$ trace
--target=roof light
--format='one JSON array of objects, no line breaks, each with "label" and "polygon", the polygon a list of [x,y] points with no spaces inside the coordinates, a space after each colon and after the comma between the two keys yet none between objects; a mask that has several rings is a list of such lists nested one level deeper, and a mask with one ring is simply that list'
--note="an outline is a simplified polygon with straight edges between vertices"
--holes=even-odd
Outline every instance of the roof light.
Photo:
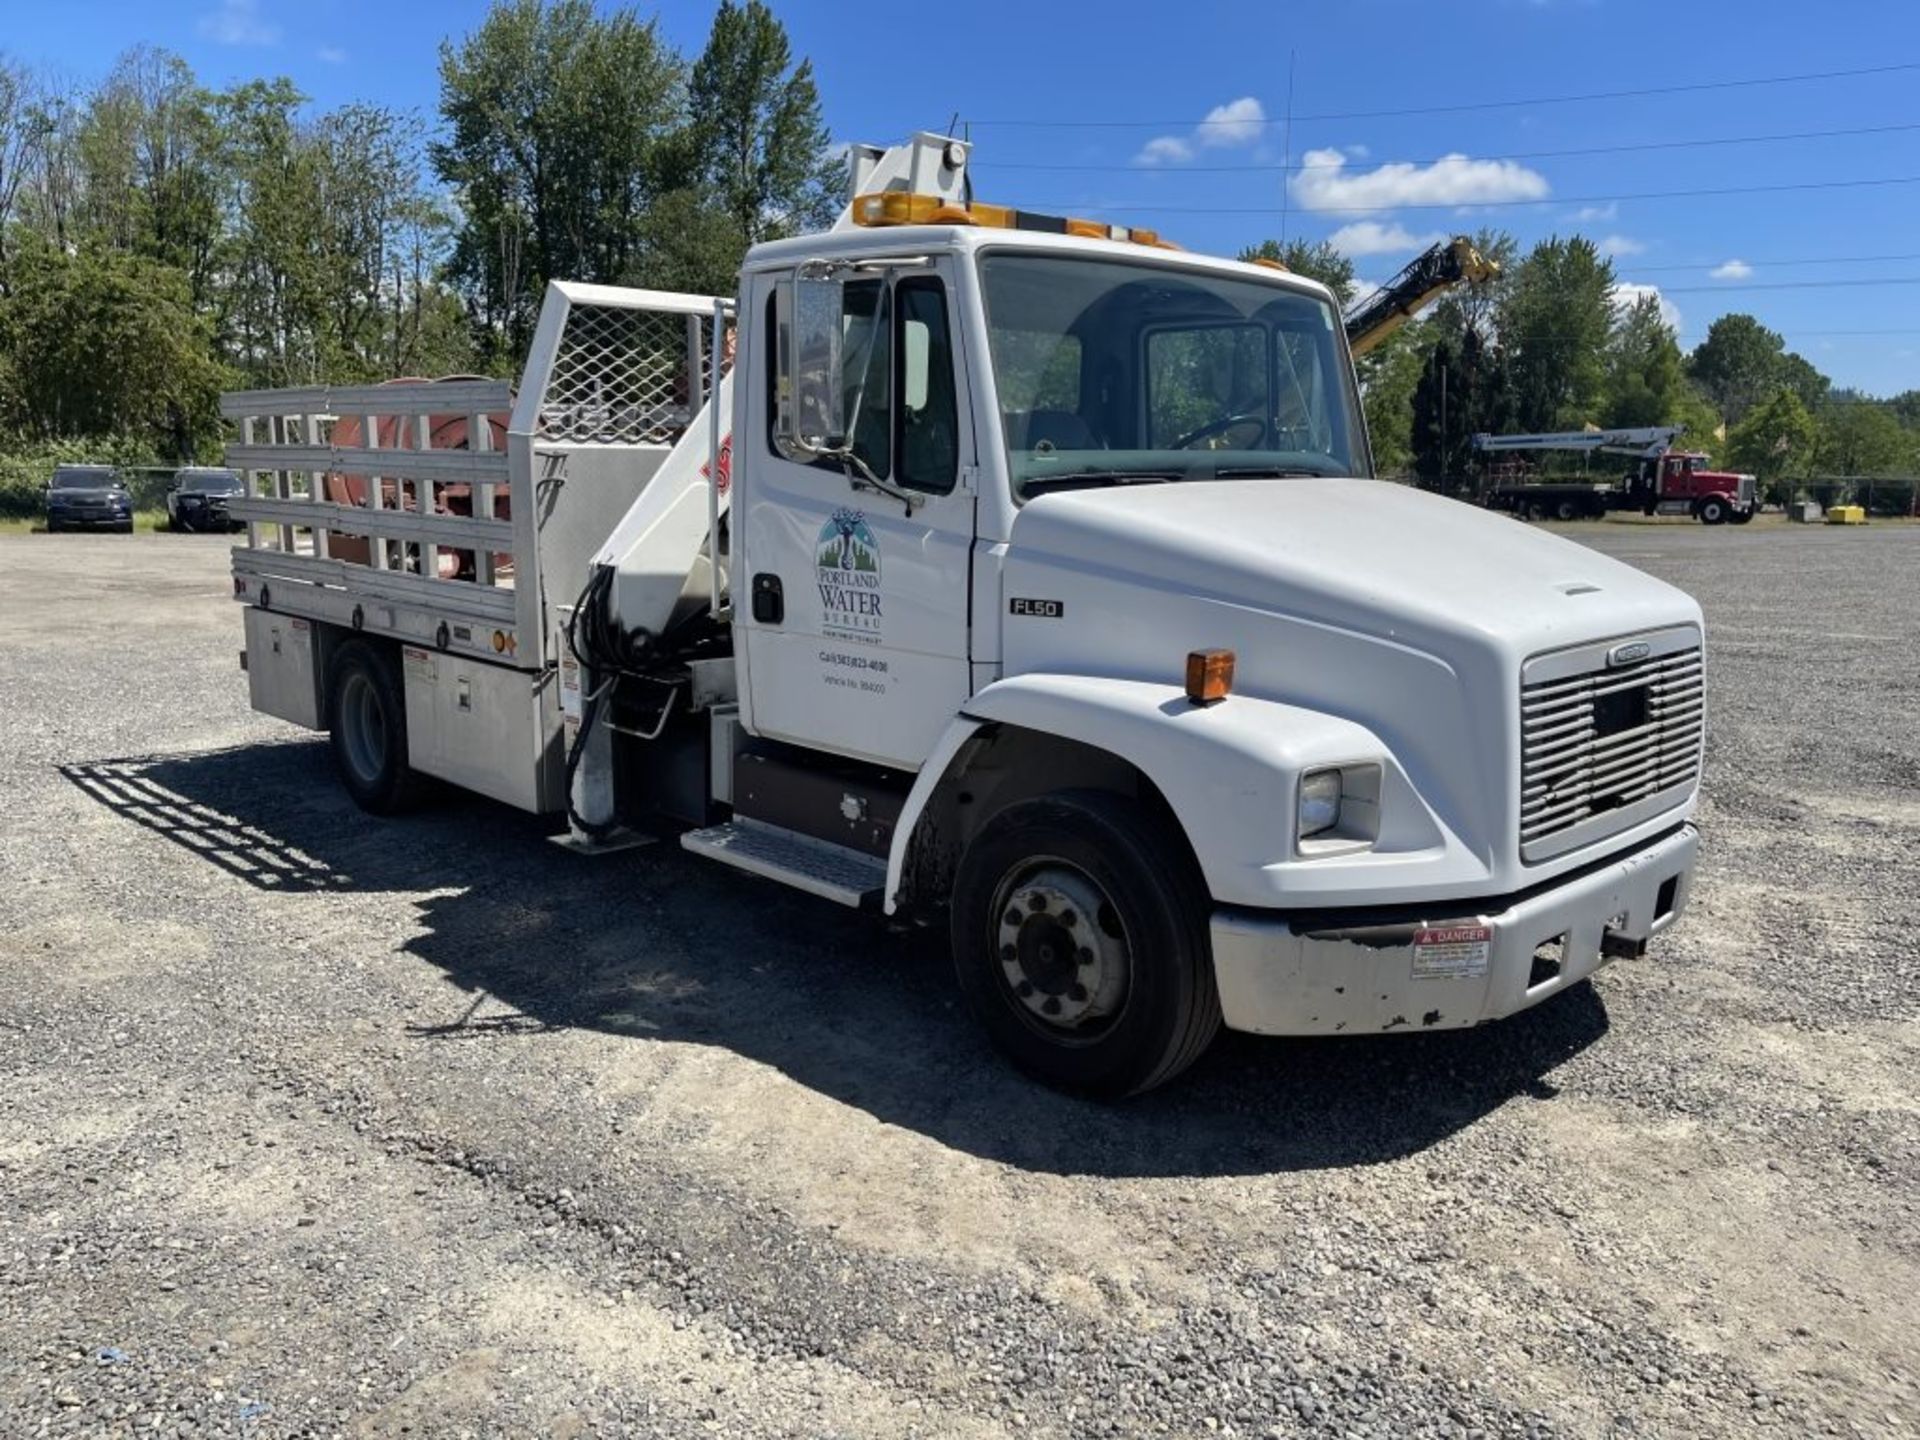
[{"label": "roof light", "polygon": [[852,207],[853,222],[864,227],[933,224],[966,225],[1067,235],[1176,250],[1180,247],[1162,239],[1156,231],[1079,218],[1058,217],[982,202],[961,203],[904,191],[882,191],[855,197]]}]

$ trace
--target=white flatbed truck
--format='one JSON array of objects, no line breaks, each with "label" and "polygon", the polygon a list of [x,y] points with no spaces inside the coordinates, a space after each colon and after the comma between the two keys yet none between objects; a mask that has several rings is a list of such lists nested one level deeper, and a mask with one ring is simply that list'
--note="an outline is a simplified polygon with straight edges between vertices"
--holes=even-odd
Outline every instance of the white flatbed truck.
[{"label": "white flatbed truck", "polygon": [[[520,384],[481,381],[242,393],[222,402],[241,433],[227,460],[252,478],[233,566],[254,707],[328,732],[345,786],[371,812],[400,809],[429,775],[568,822],[563,841],[587,852],[676,831],[688,851],[841,903],[946,926],[965,1001],[1006,1055],[1044,1082],[1099,1095],[1134,1093],[1167,1080],[1199,1055],[1219,1029],[1321,1036],[1476,1026],[1550,998],[1674,924],[1689,898],[1703,735],[1703,616],[1692,598],[1626,565],[1457,501],[1374,480],[1349,346],[1329,292],[1300,276],[1177,250],[1146,231],[1013,212],[972,201],[966,144],[925,133],[892,150],[857,149],[849,210],[832,231],[753,248],[734,300],[554,283]],[[452,416],[470,449],[436,447]]]}]

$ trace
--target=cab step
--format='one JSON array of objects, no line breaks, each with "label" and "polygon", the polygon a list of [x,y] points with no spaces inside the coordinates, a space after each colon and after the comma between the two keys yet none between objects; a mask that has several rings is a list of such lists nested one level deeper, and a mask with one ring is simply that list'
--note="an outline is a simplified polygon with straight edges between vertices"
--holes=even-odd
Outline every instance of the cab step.
[{"label": "cab step", "polygon": [[682,834],[681,843],[688,851],[850,907],[877,906],[885,886],[887,867],[885,860],[840,845],[752,819],[736,818],[723,824]]}]

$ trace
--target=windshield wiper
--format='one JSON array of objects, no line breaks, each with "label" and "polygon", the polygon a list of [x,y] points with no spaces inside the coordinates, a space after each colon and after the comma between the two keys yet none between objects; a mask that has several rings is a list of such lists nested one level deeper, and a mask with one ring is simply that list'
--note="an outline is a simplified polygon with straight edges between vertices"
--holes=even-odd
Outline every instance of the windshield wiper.
[{"label": "windshield wiper", "polygon": [[1247,467],[1224,467],[1214,471],[1214,478],[1221,479],[1315,478],[1330,478],[1340,472],[1316,468],[1298,467],[1251,466]]},{"label": "windshield wiper", "polygon": [[1021,482],[1022,495],[1034,495],[1046,488],[1063,487],[1090,487],[1102,485],[1120,486],[1145,483],[1170,483],[1185,477],[1185,472],[1141,470],[1084,470],[1062,473],[1031,476]]}]

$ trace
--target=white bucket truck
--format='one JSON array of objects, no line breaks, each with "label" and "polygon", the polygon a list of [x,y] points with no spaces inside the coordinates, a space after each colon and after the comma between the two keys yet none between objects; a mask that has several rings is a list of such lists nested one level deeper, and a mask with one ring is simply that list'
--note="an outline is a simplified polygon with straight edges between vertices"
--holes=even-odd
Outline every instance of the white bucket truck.
[{"label": "white bucket truck", "polygon": [[1673,924],[1688,900],[1703,742],[1702,613],[1689,596],[1624,564],[1471,506],[1373,478],[1348,342],[1326,289],[1280,270],[1186,253],[1141,230],[1015,212],[972,201],[966,144],[923,134],[900,148],[856,151],[854,199],[833,231],[753,248],[730,300],[554,283],[520,385],[478,381],[242,393],[223,402],[242,432],[228,460],[253,478],[234,570],[255,707],[330,733],[345,785],[369,811],[400,808],[429,775],[568,821],[566,841],[588,851],[673,832],[691,852],[843,903],[946,925],[965,1000],[1007,1056],[1047,1083],[1109,1096],[1156,1086],[1197,1058],[1220,1027],[1298,1036],[1477,1026],[1549,998]]}]

